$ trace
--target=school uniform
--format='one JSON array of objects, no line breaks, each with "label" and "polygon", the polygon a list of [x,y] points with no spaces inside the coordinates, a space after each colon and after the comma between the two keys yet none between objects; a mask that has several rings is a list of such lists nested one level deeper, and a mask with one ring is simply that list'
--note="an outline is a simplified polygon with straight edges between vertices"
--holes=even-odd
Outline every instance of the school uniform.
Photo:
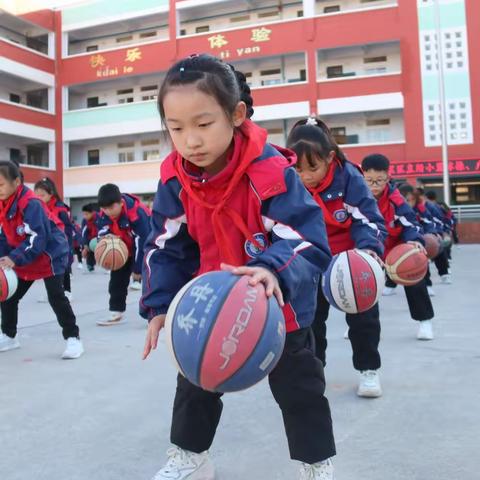
[{"label": "school uniform", "polygon": [[130,279],[132,272],[136,274],[141,274],[143,261],[144,247],[144,243],[150,232],[150,219],[151,213],[148,207],[141,202],[138,197],[128,194],[122,194],[122,211],[119,217],[114,220],[102,212],[97,218],[98,237],[100,238],[106,235],[114,235],[122,239],[128,248],[129,256],[125,265],[118,270],[110,272],[109,293],[110,297],[109,306],[111,312],[124,312],[126,309],[126,301]]},{"label": "school uniform", "polygon": [[[287,334],[286,345],[279,363],[269,376],[270,389],[282,411],[291,457],[302,462],[315,463],[335,455],[335,450],[329,405],[324,395],[325,383],[322,363],[315,357],[311,329],[320,274],[327,268],[331,258],[321,211],[305,190],[293,168],[295,158],[291,152],[266,143],[266,131],[247,120],[235,133],[227,165],[220,173],[209,178],[174,152],[162,163],[161,178],[155,198],[152,217],[152,232],[146,244],[143,289],[140,307],[141,315],[149,319],[165,313],[178,290],[196,275],[220,269],[220,262],[268,268],[277,276],[286,302],[284,312]],[[221,394],[204,391],[179,374],[173,410],[171,442],[183,449],[199,453],[211,447],[222,410]]]},{"label": "school uniform", "polygon": [[63,285],[63,277],[68,266],[69,256],[69,246],[59,220],[49,212],[47,206],[26,187],[22,184],[8,200],[0,202],[0,220],[1,224],[0,241],[0,256],[8,256],[15,264],[14,269],[18,277],[18,286],[14,295],[8,300],[0,304],[2,316],[2,332],[12,338],[17,334],[18,304],[35,280],[43,279],[47,290],[48,300],[57,317],[58,322],[62,328],[64,338],[79,337],[79,332],[74,314],[68,300],[65,296]]},{"label": "school uniform", "polygon": [[[378,209],[376,202],[367,185],[359,168],[349,161],[343,162],[335,158],[329,166],[326,176],[318,186],[309,190],[315,200],[323,210],[330,248],[334,255],[353,248],[368,249],[382,256],[384,248],[383,243],[386,232],[383,219]],[[349,327],[349,337],[352,347],[354,368],[360,371],[380,369],[381,360],[378,348],[380,339],[380,324],[378,303],[366,312],[355,314],[346,314],[346,321]],[[317,304],[313,329],[315,335],[317,356],[326,364],[326,351],[327,347],[326,326],[330,306],[320,287],[318,291]]]},{"label": "school uniform", "polygon": [[88,250],[86,258],[87,269],[90,271],[93,271],[96,263],[95,259],[94,252],[89,249],[90,241],[98,236],[98,231],[97,222],[99,213],[95,212],[92,212],[93,214],[90,220],[83,219],[81,228],[82,234],[82,243],[85,248],[86,246]]},{"label": "school uniform", "polygon": [[74,255],[78,256],[77,257],[78,264],[82,264],[83,259],[82,256],[82,251],[83,243],[81,228],[76,222],[73,222],[74,231],[73,240],[73,249]]},{"label": "school uniform", "polygon": [[[435,228],[436,233],[442,237],[444,233],[448,233],[448,227],[444,220],[444,216],[442,211],[439,206],[430,201],[426,201],[424,205],[426,209],[432,218]],[[435,265],[440,276],[448,275],[449,266],[448,253],[444,247],[441,251],[437,257],[433,260]]]},{"label": "school uniform", "polygon": [[[378,201],[378,205],[381,213],[384,218],[388,233],[385,244],[385,258],[391,250],[398,245],[410,241],[415,241],[424,245],[424,241],[419,224],[417,222],[415,213],[405,200],[393,183],[388,183]],[[433,307],[427,289],[427,285],[425,279],[417,284],[410,286],[404,286],[410,312],[412,319],[419,321],[429,320],[434,317]],[[395,285],[392,280],[387,278],[386,286]]]},{"label": "school uniform", "polygon": [[73,245],[75,230],[70,214],[70,209],[63,201],[59,200],[52,196],[52,197],[47,203],[47,207],[51,213],[59,219],[62,225],[60,225],[64,232],[68,242],[69,248],[69,259],[66,271],[64,277],[64,290],[71,293],[71,266],[73,262]]}]

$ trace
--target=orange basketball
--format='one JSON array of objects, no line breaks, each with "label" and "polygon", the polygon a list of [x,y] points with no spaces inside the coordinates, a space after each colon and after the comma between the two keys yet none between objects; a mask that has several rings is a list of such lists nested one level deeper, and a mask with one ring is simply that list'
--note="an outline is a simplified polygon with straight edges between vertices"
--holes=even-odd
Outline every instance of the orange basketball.
[{"label": "orange basketball", "polygon": [[433,259],[437,257],[437,256],[440,252],[441,248],[440,240],[439,239],[436,235],[432,234],[425,234],[424,236],[425,244],[425,248],[427,252],[427,255],[429,259]]},{"label": "orange basketball", "polygon": [[417,246],[410,244],[401,244],[391,250],[387,256],[385,262],[386,271],[389,277],[396,283],[402,285],[414,285],[420,282],[425,276],[428,266],[428,261],[427,257]]},{"label": "orange basketball", "polygon": [[127,246],[120,238],[112,236],[108,236],[99,240],[94,252],[96,263],[107,270],[115,271],[123,267],[128,260],[129,254]]}]

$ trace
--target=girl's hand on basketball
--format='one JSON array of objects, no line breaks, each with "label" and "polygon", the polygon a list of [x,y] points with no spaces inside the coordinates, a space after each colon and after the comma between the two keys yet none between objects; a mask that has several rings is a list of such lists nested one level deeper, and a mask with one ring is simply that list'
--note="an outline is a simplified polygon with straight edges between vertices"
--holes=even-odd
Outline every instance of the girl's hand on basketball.
[{"label": "girl's hand on basketball", "polygon": [[221,263],[221,270],[228,271],[236,275],[245,275],[250,276],[249,284],[254,286],[261,282],[264,285],[267,297],[275,296],[280,306],[283,307],[284,305],[283,295],[279,283],[278,279],[269,269],[262,267],[251,267],[245,266],[237,267]]},{"label": "girl's hand on basketball", "polygon": [[383,260],[379,257],[377,253],[372,250],[366,249],[362,249],[362,251],[363,251],[371,256],[379,263],[382,268],[384,268],[384,264]]},{"label": "girl's hand on basketball", "polygon": [[416,241],[408,241],[407,244],[410,244],[416,246],[420,251],[426,255],[427,255],[427,252],[423,245],[420,242]]},{"label": "girl's hand on basketball", "polygon": [[15,267],[15,263],[7,256],[5,256],[0,258],[0,267],[2,270],[6,270],[11,269]]},{"label": "girl's hand on basketball", "polygon": [[166,317],[165,313],[154,317],[150,320],[147,331],[145,344],[142,359],[144,360],[147,358],[151,351],[157,349],[158,339],[160,330],[164,327]]}]

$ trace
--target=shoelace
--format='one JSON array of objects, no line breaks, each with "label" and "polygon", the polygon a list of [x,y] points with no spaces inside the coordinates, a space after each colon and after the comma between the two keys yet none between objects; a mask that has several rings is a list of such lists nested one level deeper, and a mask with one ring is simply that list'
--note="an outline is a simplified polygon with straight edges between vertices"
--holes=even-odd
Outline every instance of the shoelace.
[{"label": "shoelace", "polygon": [[170,470],[178,468],[179,466],[183,466],[189,464],[190,460],[188,454],[183,450],[177,447],[173,447],[167,450],[167,456],[169,457],[164,470]]},{"label": "shoelace", "polygon": [[317,480],[323,477],[318,477],[318,475],[325,476],[324,478],[328,478],[329,470],[330,463],[327,461],[317,463],[312,465],[306,464],[303,465],[303,472],[304,476],[303,476],[302,480]]}]

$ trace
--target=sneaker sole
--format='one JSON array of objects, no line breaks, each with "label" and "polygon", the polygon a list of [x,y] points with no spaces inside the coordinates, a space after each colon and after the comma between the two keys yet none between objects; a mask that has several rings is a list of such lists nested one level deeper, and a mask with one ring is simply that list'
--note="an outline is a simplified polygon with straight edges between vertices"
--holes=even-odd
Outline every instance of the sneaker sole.
[{"label": "sneaker sole", "polygon": [[83,355],[84,352],[81,352],[81,353],[75,356],[64,356],[63,354],[61,358],[64,360],[78,359],[79,358]]},{"label": "sneaker sole", "polygon": [[0,351],[1,353],[13,350],[18,349],[20,348],[20,344],[10,347],[8,347],[0,348]]},{"label": "sneaker sole", "polygon": [[430,341],[434,339],[434,337],[429,337],[417,336],[417,340],[422,341]]},{"label": "sneaker sole", "polygon": [[105,326],[107,327],[121,324],[125,323],[125,320],[121,319],[117,321],[98,321],[95,323],[99,326]]},{"label": "sneaker sole", "polygon": [[361,397],[362,398],[379,398],[382,396],[382,392],[376,391],[357,391],[357,396]]}]

